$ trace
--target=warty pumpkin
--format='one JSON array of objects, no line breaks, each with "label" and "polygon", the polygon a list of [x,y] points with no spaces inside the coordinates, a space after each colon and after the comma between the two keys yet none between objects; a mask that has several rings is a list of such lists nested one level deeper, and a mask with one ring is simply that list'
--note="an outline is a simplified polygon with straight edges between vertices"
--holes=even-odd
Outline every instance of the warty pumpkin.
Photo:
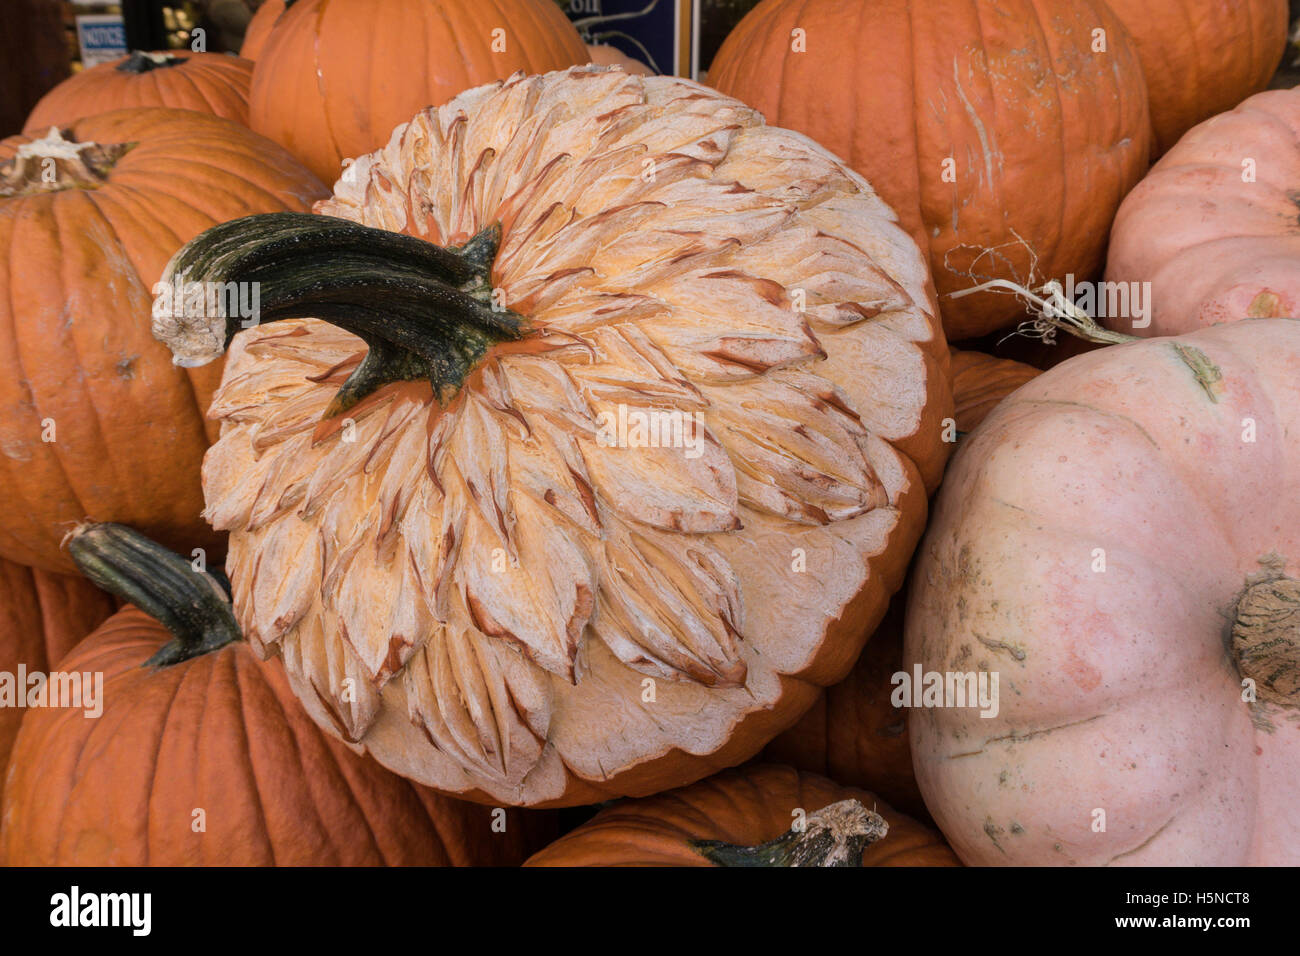
[{"label": "warty pumpkin", "polygon": [[276,16],[264,39],[254,34],[253,53],[258,59],[251,90],[251,127],[285,146],[327,184],[337,180],[343,159],[360,156],[386,144],[393,129],[427,106],[441,104],[470,87],[507,77],[518,70],[536,74],[588,62],[587,50],[576,29],[551,0],[299,0],[276,13],[272,8],[264,17]]},{"label": "warty pumpkin", "polygon": [[261,663],[241,639],[225,593],[215,579],[121,525],[93,525],[77,529],[69,546],[88,575],[136,604],[116,613],[58,664],[61,672],[102,676],[98,717],[86,717],[82,708],[44,708],[27,711],[14,751],[0,821],[0,865],[38,866],[327,865],[515,865],[554,834],[554,819],[545,812],[493,809],[449,799],[398,777],[319,731],[298,704],[277,661]]},{"label": "warty pumpkin", "polygon": [[38,136],[43,135],[53,126],[64,126],[78,119],[123,108],[142,107],[163,107],[192,110],[222,117],[246,126],[248,122],[248,102],[253,66],[251,61],[217,53],[135,51],[121,59],[99,64],[76,74],[51,90],[34,107],[25,124],[25,130]]},{"label": "warty pumpkin", "polygon": [[25,710],[18,699],[20,692],[25,703],[27,684],[18,677],[20,666],[28,674],[49,672],[73,646],[115,612],[117,606],[111,597],[81,577],[47,573],[0,559],[0,675],[0,679],[11,682],[13,699],[0,692],[0,788],[2,792],[9,755]]},{"label": "warty pumpkin", "polygon": [[938,833],[897,812],[871,793],[778,765],[764,765],[722,773],[692,785],[647,798],[621,801],[529,858],[526,867],[623,866],[952,866],[961,865]]},{"label": "warty pumpkin", "polygon": [[1105,318],[1111,328],[1144,336],[1170,335],[1245,317],[1300,317],[1300,226],[1297,221],[1300,192],[1300,90],[1264,92],[1193,129],[1164,157],[1122,204],[1112,234],[1106,279],[1118,283],[1151,283],[1145,297],[1152,307],[1150,325],[1134,329],[1129,318]]},{"label": "warty pumpkin", "polygon": [[1107,230],[1120,201],[1147,169],[1150,137],[1145,84],[1135,50],[1124,28],[1101,0],[764,0],[728,35],[709,70],[709,84],[763,112],[770,122],[808,134],[867,178],[929,255],[949,341],[973,338],[1024,319],[1016,302],[990,292],[953,300],[947,294],[993,277],[1031,285],[1072,274],[1078,279],[1092,279],[1102,269]]},{"label": "warty pumpkin", "polygon": [[190,111],[140,108],[101,114],[34,138],[19,135],[0,142],[0,321],[0,445],[0,557],[49,570],[73,570],[59,543],[71,526],[87,517],[127,521],[187,554],[194,546],[220,550],[221,541],[201,519],[200,464],[211,434],[202,416],[221,373],[219,367],[190,371],[172,366],[169,353],[149,335],[153,290],[169,257],[188,239],[218,222],[256,212],[303,209],[326,192],[320,183],[278,146],[231,121]]},{"label": "warty pumpkin", "polygon": [[[1012,394],[963,443],[953,458],[913,571],[906,621],[905,669],[940,675],[999,674],[996,716],[966,706],[922,706],[909,716],[916,772],[927,806],[958,854],[967,864],[1294,865],[1300,861],[1300,498],[1300,320],[1259,318],[1103,349],[1060,364]],[[936,692],[928,703],[961,704],[954,696]]]},{"label": "warty pumpkin", "polygon": [[180,252],[168,269],[212,280],[263,281],[262,326],[243,332],[219,313],[158,315],[154,329],[185,364],[206,361],[234,342],[212,413],[223,433],[203,465],[208,519],[231,534],[230,572],[240,620],[255,647],[282,655],[297,692],[318,721],[408,777],[476,799],[567,805],[667,789],[748,758],[811,704],[817,687],[842,679],[897,588],[946,456],[941,423],[951,412],[946,357],[923,259],[868,184],[807,138],[768,126],[751,109],[689,81],[579,68],[480,87],[399,127],[388,147],[350,165],[318,216],[253,217],[213,229]]},{"label": "warty pumpkin", "polygon": [[1282,57],[1288,34],[1288,0],[1105,0],[1134,38],[1147,86],[1153,130],[1153,155],[1162,156],[1189,128],[1218,113],[1232,109],[1249,96],[1266,89]]}]

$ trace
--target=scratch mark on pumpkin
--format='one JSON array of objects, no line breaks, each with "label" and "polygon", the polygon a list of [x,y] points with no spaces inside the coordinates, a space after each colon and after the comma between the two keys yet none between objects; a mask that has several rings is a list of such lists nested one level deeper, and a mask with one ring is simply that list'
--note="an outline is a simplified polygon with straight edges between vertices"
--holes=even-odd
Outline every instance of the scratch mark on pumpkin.
[{"label": "scratch mark on pumpkin", "polygon": [[989,738],[984,743],[978,750],[949,755],[946,759],[952,760],[981,754],[985,752],[990,745],[1006,741],[1014,743],[1023,742],[1061,730],[1091,722],[1106,715],[1098,714],[1090,717],[1043,729],[1032,731],[1025,734],[1019,734],[1015,731]]},{"label": "scratch mark on pumpkin", "polygon": [[1152,843],[1173,821],[1178,814],[1174,814],[1160,827],[1145,840],[1140,844],[1132,849],[1116,855],[1106,862],[1107,866],[1119,859],[1137,853]]}]

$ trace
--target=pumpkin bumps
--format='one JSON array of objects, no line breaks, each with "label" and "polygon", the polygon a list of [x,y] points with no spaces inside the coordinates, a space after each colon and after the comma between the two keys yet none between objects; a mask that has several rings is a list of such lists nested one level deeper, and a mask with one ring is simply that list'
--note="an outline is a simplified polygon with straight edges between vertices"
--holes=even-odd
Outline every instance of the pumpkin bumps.
[{"label": "pumpkin bumps", "polygon": [[[519,340],[498,343],[441,405],[426,379],[385,384],[339,419],[324,414],[367,353],[359,338],[312,318],[291,318],[237,335],[212,413],[223,430],[203,469],[208,518],[232,533],[230,571],[243,630],[264,653],[280,653],[297,692],[317,720],[411,778],[478,799],[561,804],[664,789],[749,757],[811,702],[815,686],[841,678],[898,586],[945,455],[938,422],[950,409],[943,348],[922,257],[866,183],[804,137],[764,126],[754,111],[691,82],[578,69],[476,88],[398,128],[386,149],[357,160],[317,211],[454,248],[499,224],[490,285],[531,330]],[[609,434],[611,423],[635,414],[676,416],[682,441],[654,447]],[[193,328],[173,316],[156,330],[181,352]]]}]

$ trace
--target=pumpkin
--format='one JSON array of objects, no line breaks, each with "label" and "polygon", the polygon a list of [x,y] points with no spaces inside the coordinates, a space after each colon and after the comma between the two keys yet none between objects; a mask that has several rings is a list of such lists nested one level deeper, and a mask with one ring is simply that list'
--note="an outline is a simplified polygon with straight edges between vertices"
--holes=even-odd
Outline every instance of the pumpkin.
[{"label": "pumpkin", "polygon": [[903,642],[902,600],[896,597],[882,622],[868,642],[848,677],[823,691],[812,708],[795,725],[772,740],[758,758],[828,777],[841,784],[871,791],[906,813],[924,819],[927,815],[915,778],[907,732],[907,710],[894,707],[890,700],[893,675],[902,670]]},{"label": "pumpkin", "polygon": [[1161,156],[1190,128],[1213,115],[1233,108],[1247,97],[1268,87],[1286,46],[1288,31],[1288,0],[1106,0],[1134,39],[1146,79],[1153,130],[1153,155]]},{"label": "pumpkin", "polygon": [[241,623],[255,647],[281,655],[299,696],[318,721],[407,777],[472,799],[555,805],[658,792],[747,759],[811,705],[817,688],[843,678],[898,586],[946,456],[941,422],[951,411],[946,355],[921,254],[863,180],[806,138],[766,125],[755,111],[691,82],[587,67],[479,87],[397,129],[388,147],[354,162],[317,214],[252,217],[215,228],[177,254],[168,271],[210,281],[262,281],[262,325],[242,332],[218,311],[158,314],[154,332],[186,363],[204,362],[234,342],[212,410],[222,435],[204,463],[205,515],[232,536],[229,568]]},{"label": "pumpkin", "polygon": [[851,16],[842,0],[763,0],[727,37],[709,69],[709,85],[762,111],[770,122],[808,134],[865,176],[929,255],[949,341],[972,338],[1016,323],[1024,313],[1009,297],[990,292],[950,300],[948,294],[995,277],[1032,285],[1069,274],[1087,280],[1101,271],[1108,227],[1122,198],[1147,168],[1150,134],[1145,87],[1136,53],[1122,26],[1100,0],[880,0],[852,5]]},{"label": "pumpkin", "polygon": [[1106,279],[1116,283],[1149,283],[1143,297],[1150,306],[1150,324],[1136,329],[1130,318],[1105,318],[1111,328],[1146,336],[1170,335],[1245,317],[1300,317],[1300,230],[1297,226],[1297,197],[1300,193],[1300,89],[1262,93],[1191,130],[1155,167],[1123,203],[1113,229]]},{"label": "pumpkin", "polygon": [[202,418],[220,369],[184,370],[149,335],[152,292],[168,259],[184,241],[215,224],[247,213],[306,208],[325,191],[318,181],[275,144],[230,121],[190,111],[142,108],[103,113],[39,137],[14,136],[0,143],[0,327],[0,492],[0,557],[52,571],[73,570],[58,544],[71,525],[88,517],[126,520],[187,553],[195,546],[220,550],[220,540],[200,519],[199,463],[215,429]]},{"label": "pumpkin", "polygon": [[[895,687],[894,676],[903,670],[903,600],[900,592],[848,676],[822,692],[813,707],[793,727],[774,738],[764,750],[761,758],[827,776],[843,784],[870,790],[908,814],[924,819],[928,817],[914,774],[907,730],[908,709],[896,707],[890,699]],[[955,410],[955,430],[960,434],[970,433],[1004,398],[1041,373],[1038,368],[980,353],[951,349],[950,354]]]},{"label": "pumpkin", "polygon": [[[122,526],[96,525],[77,529],[70,546],[89,575],[139,605],[127,607],[108,620],[58,664],[63,674],[103,675],[94,706],[29,709],[14,748],[0,828],[0,864],[25,866],[264,865],[516,865],[555,832],[550,816],[527,811],[498,811],[445,798],[390,773],[319,731],[298,705],[278,662],[261,663],[240,638],[227,598],[216,580]],[[93,720],[83,715],[86,709],[102,709]]]},{"label": "pumpkin", "polygon": [[117,609],[111,597],[80,577],[45,573],[0,559],[0,680],[13,682],[8,690],[0,685],[0,790],[10,752],[25,710],[17,699],[20,692],[26,701],[26,682],[17,678],[20,666],[28,674],[47,673],[70,649]]},{"label": "pumpkin", "polygon": [[1040,374],[1040,370],[1030,365],[1009,359],[999,358],[981,352],[952,349],[949,354],[955,410],[954,418],[957,430],[962,433],[972,432],[997,405],[1016,390]]},{"label": "pumpkin", "polygon": [[275,24],[288,6],[292,5],[294,0],[270,0],[264,0],[257,8],[245,31],[244,39],[239,52],[240,56],[250,61],[258,59]]},{"label": "pumpkin", "polygon": [[[1243,865],[1300,863],[1300,570],[1300,445],[1300,320],[1259,318],[1102,349],[1061,364],[1013,393],[967,438],[954,456],[914,567],[905,628],[905,669],[921,675],[909,698],[925,704],[910,715],[909,729],[918,783],[935,820],[966,864]],[[955,697],[959,678],[984,674],[995,708],[977,709]]]},{"label": "pumpkin", "polygon": [[386,144],[393,129],[430,104],[439,105],[472,86],[507,77],[519,69],[534,74],[587,62],[587,50],[575,28],[552,0],[299,0],[283,8],[258,50],[256,34],[253,47],[258,58],[251,91],[251,127],[285,146],[327,184],[338,178],[342,159],[363,155]]},{"label": "pumpkin", "polygon": [[137,51],[116,61],[102,63],[80,72],[56,86],[37,103],[27,120],[25,130],[43,136],[52,126],[64,126],[78,119],[127,107],[164,107],[192,110],[222,117],[244,125],[248,124],[248,101],[253,64],[249,61],[219,53],[150,53]]},{"label": "pumpkin", "polygon": [[870,793],[783,766],[764,765],[723,773],[683,788],[647,798],[621,801],[531,857],[525,867],[621,866],[958,866],[958,860],[936,832],[897,812]]},{"label": "pumpkin", "polygon": [[630,73],[639,73],[645,75],[654,75],[654,70],[640,61],[628,56],[615,46],[603,44],[588,44],[587,48],[589,60],[592,64],[606,66],[618,66]]}]

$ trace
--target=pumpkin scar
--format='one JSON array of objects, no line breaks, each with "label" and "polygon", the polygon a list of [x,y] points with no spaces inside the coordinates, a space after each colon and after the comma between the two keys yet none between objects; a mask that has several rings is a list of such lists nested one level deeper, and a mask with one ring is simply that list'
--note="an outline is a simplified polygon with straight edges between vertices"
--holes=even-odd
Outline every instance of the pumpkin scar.
[{"label": "pumpkin scar", "polygon": [[1118,854],[1114,856],[1103,865],[1107,866],[1119,859],[1136,853],[1145,848],[1155,840],[1173,821],[1177,815],[1176,813],[1145,840],[1140,844],[1132,849]]},{"label": "pumpkin scar", "polygon": [[994,651],[1004,651],[1017,661],[1022,662],[1026,659],[1027,655],[1023,649],[1012,645],[1002,641],[992,641],[977,634],[975,636],[978,641]]},{"label": "pumpkin scar", "polygon": [[1159,445],[1144,426],[1131,417],[1113,411],[1101,409],[1085,403],[1074,401],[1047,399],[1025,399],[1024,404],[1049,405],[1054,405],[1083,408],[1106,417],[1118,419],[1128,423],[1141,433],[1157,450]]},{"label": "pumpkin scar", "polygon": [[950,760],[982,754],[992,744],[1007,741],[1014,743],[1022,742],[1050,734],[1054,732],[1090,722],[1105,716],[1105,714],[1098,714],[1090,717],[1047,728],[1037,730],[1024,734],[1019,734],[1014,731],[986,739],[986,740],[979,750],[949,755],[946,759]]}]

